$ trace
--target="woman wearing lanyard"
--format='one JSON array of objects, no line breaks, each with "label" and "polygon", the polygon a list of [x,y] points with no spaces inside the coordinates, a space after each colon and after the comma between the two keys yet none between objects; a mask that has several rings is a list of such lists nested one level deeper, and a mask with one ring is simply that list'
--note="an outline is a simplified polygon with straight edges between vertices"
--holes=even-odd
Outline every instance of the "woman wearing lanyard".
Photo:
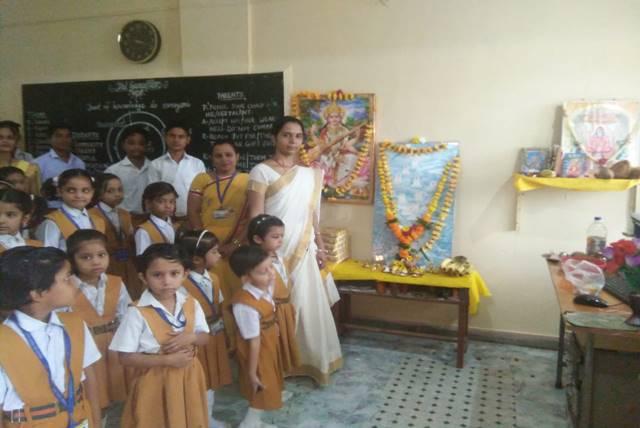
[{"label": "woman wearing lanyard", "polygon": [[[196,176],[191,184],[187,206],[187,214],[190,226],[193,230],[207,229],[216,236],[221,244],[219,248],[222,259],[213,270],[218,276],[221,282],[220,286],[225,302],[230,302],[233,293],[241,287],[240,281],[232,272],[228,263],[228,256],[246,239],[247,207],[246,196],[249,176],[245,173],[240,173],[236,171],[239,156],[235,146],[231,141],[215,142],[212,148],[212,165],[214,170],[209,173],[202,173]],[[229,312],[225,311],[225,322],[227,333],[233,335],[231,331],[233,319]]]}]

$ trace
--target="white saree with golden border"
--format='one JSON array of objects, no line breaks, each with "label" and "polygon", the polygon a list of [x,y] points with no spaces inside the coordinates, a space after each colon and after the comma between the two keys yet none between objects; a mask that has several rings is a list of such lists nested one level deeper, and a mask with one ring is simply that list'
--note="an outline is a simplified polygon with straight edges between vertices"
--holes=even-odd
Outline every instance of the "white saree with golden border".
[{"label": "white saree with golden border", "polygon": [[293,376],[311,376],[318,384],[327,384],[331,373],[342,366],[342,354],[330,306],[334,302],[335,286],[332,282],[325,284],[316,261],[317,247],[314,240],[313,216],[319,214],[320,196],[322,185],[322,171],[306,167],[296,166],[282,175],[262,162],[251,170],[248,189],[265,195],[265,213],[279,218],[285,223],[285,233],[279,256],[284,262],[291,280],[291,301],[296,309],[296,336],[301,356],[301,366],[286,375]]}]

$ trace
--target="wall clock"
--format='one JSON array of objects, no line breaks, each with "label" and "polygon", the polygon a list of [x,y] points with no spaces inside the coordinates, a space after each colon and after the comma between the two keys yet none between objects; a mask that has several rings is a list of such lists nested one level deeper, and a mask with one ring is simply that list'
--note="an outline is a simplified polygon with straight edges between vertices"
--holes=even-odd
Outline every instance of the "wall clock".
[{"label": "wall clock", "polygon": [[120,49],[123,55],[132,62],[139,63],[147,63],[154,59],[160,50],[161,43],[161,39],[159,31],[151,22],[140,20],[134,20],[125,24],[117,38]]}]

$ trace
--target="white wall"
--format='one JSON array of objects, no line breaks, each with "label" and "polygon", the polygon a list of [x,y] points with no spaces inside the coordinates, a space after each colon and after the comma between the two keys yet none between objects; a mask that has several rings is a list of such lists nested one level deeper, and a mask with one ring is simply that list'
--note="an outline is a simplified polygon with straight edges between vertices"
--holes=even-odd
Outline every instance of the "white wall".
[{"label": "white wall", "polygon": [[[378,100],[376,139],[404,140],[419,135],[435,140],[460,140],[463,171],[458,193],[454,253],[467,255],[486,279],[495,297],[484,301],[472,322],[473,327],[547,335],[555,335],[558,311],[541,253],[551,249],[582,249],[585,231],[593,215],[604,215],[613,239],[625,228],[627,193],[600,194],[541,190],[522,196],[519,231],[515,231],[516,195],[510,183],[520,147],[545,146],[559,140],[560,106],[564,100],[579,98],[640,98],[640,56],[636,55],[640,40],[640,2],[581,0],[527,2],[523,0],[321,0],[152,0],[95,2],[77,1],[56,2],[55,11],[47,0],[1,2],[0,53],[0,117],[21,118],[20,83],[135,77],[214,74],[289,70],[294,90],[374,92]],[[132,65],[121,58],[114,41],[118,30],[130,17],[153,20],[163,34],[163,48],[158,58],[148,65]],[[324,223],[352,229],[355,257],[370,257],[372,218],[371,206],[324,205]],[[357,300],[356,312],[383,318],[416,320],[427,315],[446,323],[453,319],[453,313],[404,303],[382,306],[379,300]]]}]

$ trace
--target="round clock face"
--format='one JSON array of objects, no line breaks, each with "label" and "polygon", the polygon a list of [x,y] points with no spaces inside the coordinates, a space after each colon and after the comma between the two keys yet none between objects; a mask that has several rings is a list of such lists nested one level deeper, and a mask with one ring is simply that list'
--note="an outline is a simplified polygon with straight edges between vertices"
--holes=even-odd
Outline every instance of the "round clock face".
[{"label": "round clock face", "polygon": [[145,63],[151,61],[157,54],[160,48],[161,41],[159,32],[153,24],[147,21],[136,20],[128,23],[124,26],[118,37],[118,41],[121,51],[126,58],[137,63]]}]

